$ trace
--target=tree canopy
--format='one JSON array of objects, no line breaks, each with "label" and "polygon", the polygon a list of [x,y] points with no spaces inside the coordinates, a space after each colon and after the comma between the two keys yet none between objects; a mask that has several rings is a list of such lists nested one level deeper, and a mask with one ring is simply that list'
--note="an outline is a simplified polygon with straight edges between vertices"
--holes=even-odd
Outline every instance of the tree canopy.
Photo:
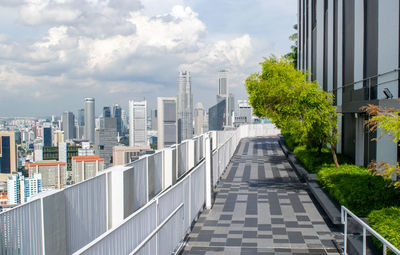
[{"label": "tree canopy", "polygon": [[337,119],[336,107],[332,105],[333,99],[333,95],[324,91],[319,89],[319,85],[315,82],[309,81],[310,74],[295,69],[291,61],[285,58],[277,59],[274,55],[260,63],[263,72],[252,74],[247,78],[245,83],[249,96],[249,101],[254,109],[254,113],[259,117],[267,117],[271,119],[282,132],[291,134],[301,142],[311,147],[316,147],[320,149],[327,144],[331,144],[331,149],[336,166],[339,167],[337,161],[335,151]]}]

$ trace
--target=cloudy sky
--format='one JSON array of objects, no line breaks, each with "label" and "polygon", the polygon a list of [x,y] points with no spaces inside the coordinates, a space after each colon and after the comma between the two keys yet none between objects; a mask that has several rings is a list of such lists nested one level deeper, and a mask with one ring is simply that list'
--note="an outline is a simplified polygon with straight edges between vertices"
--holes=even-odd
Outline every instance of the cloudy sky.
[{"label": "cloudy sky", "polygon": [[191,71],[194,103],[202,102],[207,108],[215,104],[218,82],[218,70],[228,68],[230,89],[238,100],[247,97],[243,84],[248,75],[259,70],[258,63],[271,54],[282,55],[290,50],[289,35],[294,32],[292,27],[296,22],[297,0],[162,0],[0,0],[0,116],[35,116],[60,115],[64,110],[75,111],[83,107],[84,97],[95,97],[97,114],[106,105],[117,103],[126,109],[129,99],[147,99],[150,108],[155,108],[157,96],[176,96],[176,77],[181,69]]}]

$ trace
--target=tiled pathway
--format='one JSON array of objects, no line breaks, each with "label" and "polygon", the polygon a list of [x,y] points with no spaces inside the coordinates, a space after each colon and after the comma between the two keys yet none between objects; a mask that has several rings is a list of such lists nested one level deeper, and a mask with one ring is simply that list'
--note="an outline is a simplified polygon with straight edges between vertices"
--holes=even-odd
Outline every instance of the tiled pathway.
[{"label": "tiled pathway", "polygon": [[340,240],[329,228],[308,194],[306,185],[300,182],[297,176],[286,160],[276,138],[257,138],[242,140],[237,151],[222,178],[216,192],[215,202],[212,209],[202,213],[189,236],[187,244],[181,254],[324,254],[338,254],[335,241],[335,237]]}]

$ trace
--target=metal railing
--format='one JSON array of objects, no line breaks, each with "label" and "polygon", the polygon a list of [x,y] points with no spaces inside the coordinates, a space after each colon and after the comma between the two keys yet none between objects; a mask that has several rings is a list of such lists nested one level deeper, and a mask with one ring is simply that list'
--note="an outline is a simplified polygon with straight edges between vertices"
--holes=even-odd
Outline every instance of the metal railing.
[{"label": "metal railing", "polygon": [[388,248],[395,253],[395,254],[400,255],[400,250],[398,249],[373,229],[366,223],[344,206],[341,206],[341,221],[343,225],[344,223],[344,254],[347,255],[348,241],[348,230],[348,215],[350,215],[356,222],[362,226],[363,230],[363,235],[362,233],[363,241],[362,247],[363,255],[366,255],[367,249],[367,231],[377,238],[383,245],[383,254],[386,255],[387,253],[387,248]]},{"label": "metal railing", "polygon": [[[212,131],[197,137],[184,141],[180,144],[143,157],[131,164],[109,168],[105,170],[97,176],[52,194],[46,195],[39,199],[22,205],[11,210],[0,214],[0,254],[72,254],[76,252],[86,254],[128,254],[137,249],[137,254],[170,254],[181,242],[193,221],[204,206],[206,193],[206,165],[211,168],[212,182],[214,186],[228,164],[241,138],[275,135],[280,131],[272,124],[256,124],[254,125],[243,125],[232,131]],[[205,155],[206,139],[209,143],[211,151],[207,162]]]},{"label": "metal railing", "polygon": [[[358,98],[358,101],[378,99],[378,87],[383,86],[389,83],[399,81],[399,76],[385,80],[380,83],[378,79],[392,74],[399,73],[400,69],[399,68],[387,72],[371,76],[360,80],[345,84],[343,86],[330,90],[329,92],[337,94],[338,91],[342,90],[342,98],[347,96],[350,101],[357,101]],[[398,97],[395,94],[394,97]]]}]

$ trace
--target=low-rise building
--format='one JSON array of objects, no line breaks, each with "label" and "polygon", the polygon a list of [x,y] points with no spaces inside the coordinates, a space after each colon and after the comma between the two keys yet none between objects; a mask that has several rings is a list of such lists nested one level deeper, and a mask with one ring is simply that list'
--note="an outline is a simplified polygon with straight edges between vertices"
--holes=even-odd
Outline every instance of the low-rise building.
[{"label": "low-rise building", "polygon": [[124,165],[128,163],[132,162],[136,160],[142,155],[146,154],[150,151],[153,151],[150,147],[146,146],[136,146],[132,147],[124,146],[114,146],[113,149],[113,165],[115,166],[120,165]]},{"label": "low-rise building", "polygon": [[76,156],[72,157],[72,179],[73,183],[77,183],[93,177],[97,175],[97,173],[104,170],[104,158],[101,158],[97,155],[93,156]]}]

